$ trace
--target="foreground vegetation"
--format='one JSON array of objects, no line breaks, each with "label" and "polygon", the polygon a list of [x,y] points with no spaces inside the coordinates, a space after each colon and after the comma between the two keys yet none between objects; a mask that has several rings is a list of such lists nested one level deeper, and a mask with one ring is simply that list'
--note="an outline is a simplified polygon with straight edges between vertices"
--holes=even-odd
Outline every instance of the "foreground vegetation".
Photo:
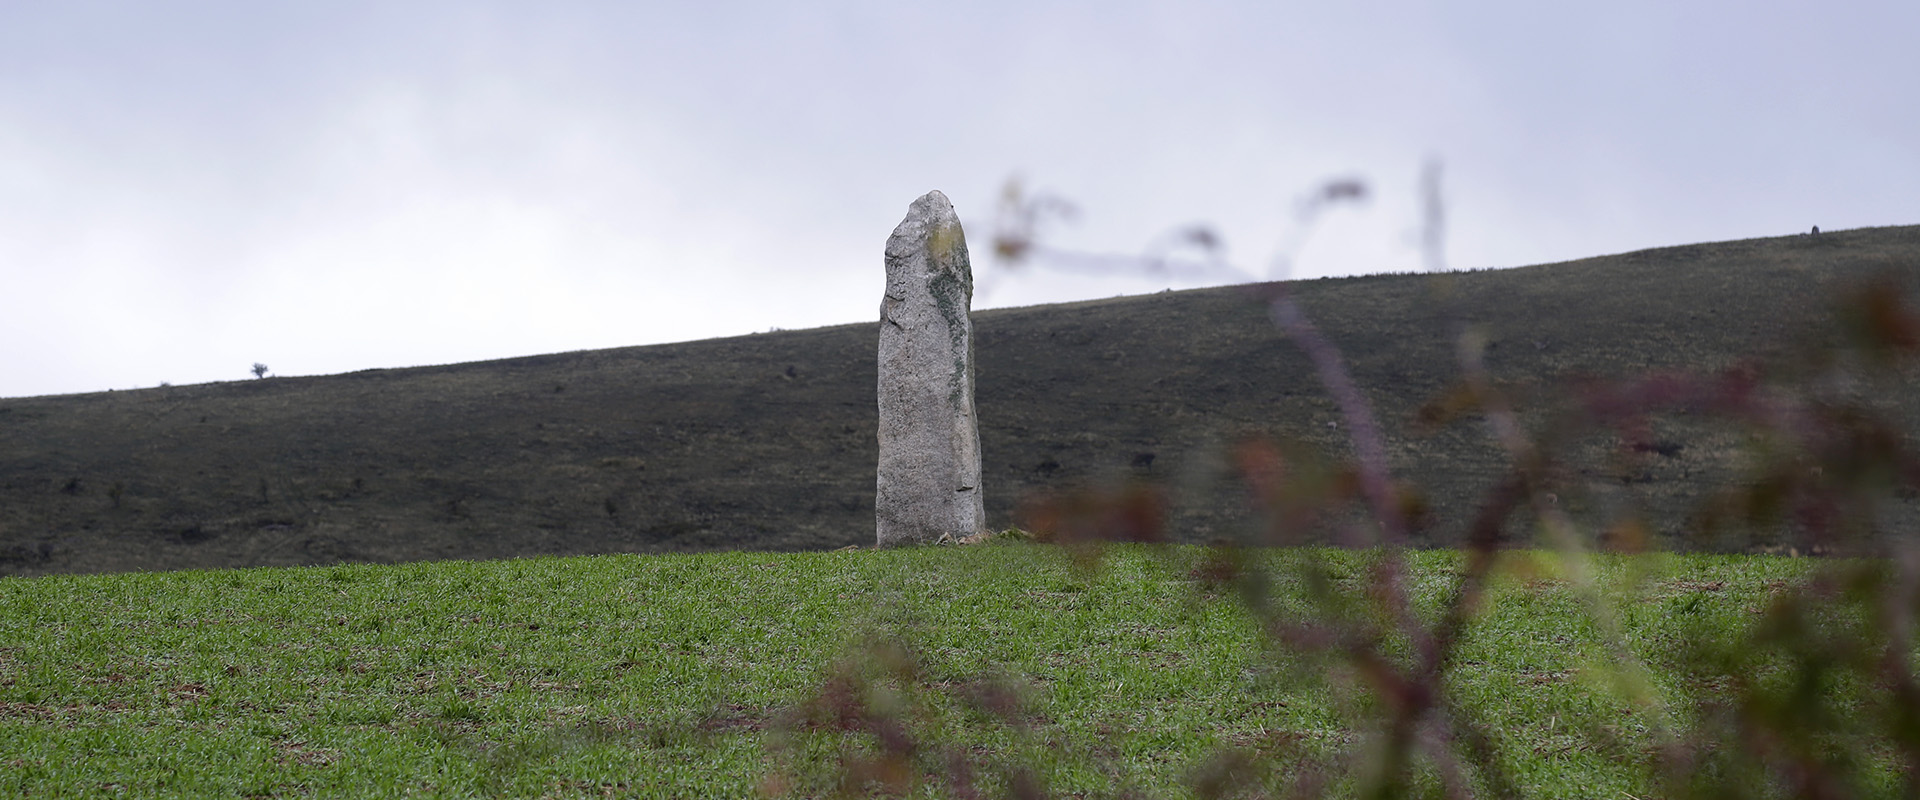
[{"label": "foreground vegetation", "polygon": [[[617,796],[1286,797],[1920,797],[1920,548],[1909,534],[1920,486],[1911,380],[1920,355],[1909,229],[1669,251],[1623,256],[1600,283],[1563,295],[1590,309],[1632,295],[1598,330],[1543,303],[1447,272],[1441,250],[1438,166],[1424,177],[1428,306],[1420,315],[1384,313],[1281,281],[1233,289],[1262,306],[1263,343],[1220,316],[1185,314],[1179,326],[1234,344],[1219,360],[1089,328],[1079,344],[1106,341],[1098,373],[1156,375],[1153,389],[1222,411],[1205,389],[1224,376],[1277,375],[1233,430],[1181,428],[1179,409],[1128,391],[1130,407],[1155,411],[1146,428],[1078,433],[1131,471],[1074,474],[1052,436],[1114,415],[1082,403],[1084,382],[994,408],[1063,408],[1074,423],[1007,427],[1029,450],[993,473],[1007,481],[1036,457],[1018,519],[1031,533],[993,546],[801,554],[662,555],[0,580],[0,790],[27,795]],[[22,438],[23,475],[74,474],[63,483],[10,482],[56,515],[0,518],[39,539],[0,548],[0,569],[56,573],[90,552],[92,570],[181,566],[173,540],[210,565],[487,555],[482,540],[520,556],[578,551],[564,509],[590,507],[606,538],[591,549],[658,551],[699,527],[683,517],[748,519],[741,497],[838,537],[862,528],[831,520],[864,507],[808,486],[800,503],[715,479],[716,503],[663,491],[660,453],[682,453],[732,477],[755,463],[680,439],[661,451],[599,428],[540,422],[557,404],[482,402],[534,414],[511,426],[519,459],[561,477],[559,494],[523,481],[465,428],[438,446],[519,490],[481,491],[431,472],[329,485],[259,479],[247,513],[212,527],[157,484],[107,483],[105,509],[88,497],[100,478],[58,467],[59,436]],[[1620,293],[1625,267],[1665,270],[1685,255],[1690,279],[1754,291],[1765,279],[1820,269],[1836,286],[1834,315],[1785,350],[1714,336],[1815,316],[1803,291],[1776,314],[1690,292]],[[1015,190],[993,250],[1014,260],[1071,258],[1037,244],[1037,208]],[[95,430],[55,406],[8,403],[0,425],[46,432]],[[169,534],[84,546],[103,513],[151,533],[155,518],[181,523]],[[1365,197],[1362,183],[1335,179],[1305,199],[1302,215]],[[1827,554],[1823,559],[1656,554],[1661,547]],[[1552,315],[1516,329],[1489,323],[1476,302]],[[315,461],[315,450],[257,460],[210,448],[222,468]],[[1453,355],[1408,359],[1396,319]],[[1621,343],[1612,326],[1676,323],[1675,336]],[[1224,268],[1216,235],[1199,228],[1183,234],[1210,268]],[[808,464],[872,464],[825,439],[785,432],[831,450]],[[218,415],[175,401],[156,416],[210,426]],[[1619,358],[1558,360],[1559,342],[1581,340]],[[400,549],[365,551],[320,530],[355,530]],[[1211,453],[1163,470],[1165,443]],[[564,463],[587,439],[625,454]],[[460,524],[440,530],[396,511],[405,505]],[[729,407],[763,417],[774,400],[762,392]],[[610,394],[577,406],[629,420]],[[149,461],[143,473],[211,475]],[[322,512],[383,510],[355,524]],[[588,479],[611,469],[625,495]],[[364,402],[342,406],[406,427]],[[788,364],[783,380],[802,386],[809,370]],[[1294,359],[1266,360],[1283,338]]]},{"label": "foreground vegetation", "polygon": [[[1025,764],[1050,795],[1225,795],[1219,781],[1284,782],[1291,771],[1232,770],[1237,757],[1277,764],[1330,758],[1365,737],[1366,700],[1298,654],[1276,650],[1214,577],[1216,553],[1193,548],[1114,547],[1097,570],[1083,569],[1052,545],[1000,544],[980,547],[798,554],[728,553],[0,579],[0,793],[12,796],[349,796],[682,797],[825,792],[844,779],[872,736],[837,730],[819,703],[852,685],[916,730],[980,765],[983,788],[1029,779],[992,765]],[[1697,695],[1727,691],[1727,676],[1699,671],[1689,648],[1744,635],[1815,562],[1762,556],[1600,556],[1592,596],[1561,573],[1558,556],[1510,552],[1460,644],[1450,683],[1456,707],[1485,725],[1524,794],[1542,797],[1645,797],[1661,732],[1686,727]],[[1314,602],[1292,575],[1324,574],[1352,598],[1365,597],[1372,552],[1284,550],[1262,554],[1278,607]],[[1419,615],[1439,609],[1459,578],[1459,553],[1413,552],[1407,581]],[[1594,619],[1610,617],[1648,671],[1638,689]]]}]

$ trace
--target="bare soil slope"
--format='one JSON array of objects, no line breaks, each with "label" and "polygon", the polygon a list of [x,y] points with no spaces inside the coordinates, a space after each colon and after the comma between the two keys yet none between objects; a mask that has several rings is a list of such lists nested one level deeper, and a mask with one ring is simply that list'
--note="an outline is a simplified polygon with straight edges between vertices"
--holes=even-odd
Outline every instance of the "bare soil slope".
[{"label": "bare soil slope", "polygon": [[[871,543],[873,535],[876,323],[455,365],[63,396],[0,399],[0,575],[712,549],[802,550]],[[1299,353],[1277,333],[1247,291],[1232,287],[976,313],[978,382],[989,519],[1004,526],[1027,494],[1140,477],[1176,488],[1171,530],[1190,542],[1243,534],[1251,523],[1242,494],[1224,475],[1222,446],[1251,431],[1268,431],[1344,451],[1336,413]],[[1621,375],[1653,367],[1720,367],[1817,331],[1837,286],[1887,271],[1920,279],[1920,225],[1674,247],[1544,266],[1448,275],[1462,316],[1492,331],[1491,367],[1505,381],[1546,383],[1571,374]],[[1399,275],[1300,282],[1296,296],[1345,352],[1390,432],[1398,473],[1427,487],[1435,513],[1428,542],[1446,544],[1505,462],[1471,424],[1416,436],[1411,418],[1455,377],[1453,347],[1431,276]],[[1733,432],[1684,424],[1660,432],[1673,447],[1624,473],[1601,462],[1586,473],[1595,501],[1639,503],[1676,536],[1700,487],[1728,478]]]}]

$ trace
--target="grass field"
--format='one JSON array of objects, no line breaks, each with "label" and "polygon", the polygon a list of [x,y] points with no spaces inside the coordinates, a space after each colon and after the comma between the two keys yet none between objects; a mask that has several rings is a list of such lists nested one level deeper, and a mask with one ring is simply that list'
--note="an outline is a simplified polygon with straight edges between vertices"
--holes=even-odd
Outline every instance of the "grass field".
[{"label": "grass field", "polygon": [[[1051,546],[1017,543],[976,547],[791,554],[727,553],[0,578],[0,796],[354,797],[748,797],[769,789],[821,795],[855,736],[782,723],[783,711],[818,693],[843,660],[880,642],[911,652],[916,667],[895,699],[922,739],[959,748],[994,786],[993,764],[1031,762],[1052,795],[1187,797],[1225,753],[1297,763],[1324,760],[1362,740],[1367,701],[1300,655],[1273,652],[1235,598],[1214,596],[1195,570],[1205,551],[1189,548],[1112,548],[1098,571],[1082,571]],[[1455,702],[1486,725],[1528,797],[1646,797],[1653,731],[1676,722],[1701,684],[1667,666],[1686,643],[1745,630],[1763,606],[1816,562],[1759,556],[1605,556],[1596,561],[1597,595],[1563,579],[1549,555],[1514,553],[1463,643],[1448,684]],[[1274,551],[1277,603],[1306,603],[1283,561],[1321,558],[1341,588],[1362,594],[1367,552]],[[1590,596],[1610,610],[1629,649],[1650,665],[1651,702],[1634,701],[1591,613]],[[1415,605],[1429,615],[1452,588],[1459,555],[1448,550],[1412,553]],[[1014,725],[977,710],[980,686],[1024,697]]]}]

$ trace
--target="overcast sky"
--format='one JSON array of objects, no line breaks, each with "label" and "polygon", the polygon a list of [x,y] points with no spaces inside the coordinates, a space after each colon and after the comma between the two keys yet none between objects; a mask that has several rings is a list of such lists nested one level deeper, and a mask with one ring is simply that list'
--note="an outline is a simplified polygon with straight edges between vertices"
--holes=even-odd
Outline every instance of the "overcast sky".
[{"label": "overcast sky", "polygon": [[124,2],[0,0],[0,397],[244,379],[255,361],[282,375],[322,374],[696,339],[878,319],[885,238],[916,196],[940,188],[953,200],[971,240],[981,309],[1203,286],[1155,279],[1009,273],[995,268],[989,247],[1000,189],[1010,179],[1072,199],[1083,213],[1050,241],[1097,252],[1138,253],[1168,229],[1201,221],[1217,228],[1236,262],[1258,269],[1287,237],[1298,198],[1329,177],[1366,179],[1373,201],[1324,218],[1296,255],[1295,278],[1416,269],[1420,165],[1443,160],[1450,265],[1462,268],[1519,266],[1675,244],[1920,221],[1920,3],[1905,0],[1805,3],[1614,0],[1607,2],[881,2]]}]

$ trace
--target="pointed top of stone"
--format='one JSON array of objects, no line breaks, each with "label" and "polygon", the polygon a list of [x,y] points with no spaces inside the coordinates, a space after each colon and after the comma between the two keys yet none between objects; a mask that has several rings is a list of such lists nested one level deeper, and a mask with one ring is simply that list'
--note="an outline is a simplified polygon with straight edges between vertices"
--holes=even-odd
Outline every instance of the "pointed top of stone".
[{"label": "pointed top of stone", "polygon": [[933,190],[918,198],[911,204],[907,215],[890,236],[886,250],[889,256],[898,258],[907,256],[926,246],[935,260],[951,260],[947,252],[953,249],[955,235],[949,231],[959,231],[959,220],[950,201],[941,191]]},{"label": "pointed top of stone", "polygon": [[930,213],[935,213],[950,217],[954,216],[953,208],[948,198],[940,190],[933,190],[916,199],[909,208],[914,211],[925,209]]}]

